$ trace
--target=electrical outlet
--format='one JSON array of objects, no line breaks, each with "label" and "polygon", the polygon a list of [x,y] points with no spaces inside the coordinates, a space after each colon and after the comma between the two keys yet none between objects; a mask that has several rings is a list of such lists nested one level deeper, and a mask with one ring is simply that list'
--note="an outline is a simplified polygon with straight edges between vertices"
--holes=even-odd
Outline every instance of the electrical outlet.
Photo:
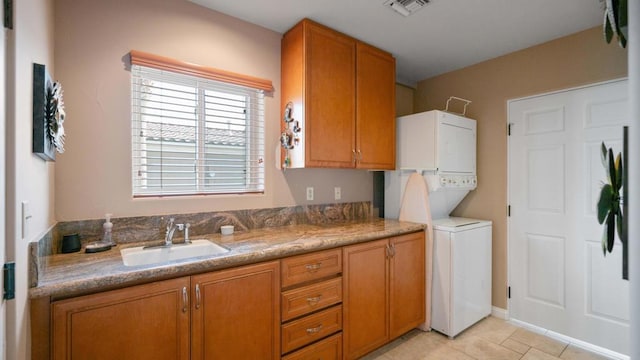
[{"label": "electrical outlet", "polygon": [[334,187],[334,199],[336,200],[340,200],[341,198],[341,187]]},{"label": "electrical outlet", "polygon": [[314,188],[312,187],[307,187],[306,190],[306,198],[309,202],[310,201],[314,200]]}]

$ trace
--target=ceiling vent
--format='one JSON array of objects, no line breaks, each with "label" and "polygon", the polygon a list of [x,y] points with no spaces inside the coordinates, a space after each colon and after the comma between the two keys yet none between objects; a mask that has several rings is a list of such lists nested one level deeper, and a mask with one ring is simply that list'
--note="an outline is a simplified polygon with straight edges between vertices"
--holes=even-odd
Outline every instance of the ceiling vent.
[{"label": "ceiling vent", "polygon": [[406,17],[416,12],[428,4],[430,0],[388,0],[384,2],[385,7],[386,6],[405,17]]}]

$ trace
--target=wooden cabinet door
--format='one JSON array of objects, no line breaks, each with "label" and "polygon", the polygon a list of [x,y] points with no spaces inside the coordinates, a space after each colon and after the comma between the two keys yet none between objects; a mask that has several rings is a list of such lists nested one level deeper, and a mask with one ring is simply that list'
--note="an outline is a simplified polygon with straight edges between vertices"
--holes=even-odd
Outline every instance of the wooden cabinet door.
[{"label": "wooden cabinet door", "polygon": [[52,304],[52,359],[90,359],[94,360],[129,359],[189,359],[189,307],[188,290],[190,285],[188,277],[174,279],[58,301]]},{"label": "wooden cabinet door", "polygon": [[[290,167],[357,168],[379,170],[395,170],[395,59],[390,54],[307,19],[305,19],[284,34],[282,42],[282,89],[281,104],[283,111],[290,101],[293,105],[293,117],[300,126],[301,142],[289,150],[282,152],[282,161],[287,153]],[[288,126],[281,124],[282,131]]]},{"label": "wooden cabinet door", "polygon": [[391,338],[395,338],[416,327],[425,321],[425,232],[420,232],[396,237],[389,239],[393,254],[390,258],[390,332]]},{"label": "wooden cabinet door", "polygon": [[356,167],[366,169],[395,170],[396,129],[395,122],[395,60],[390,54],[363,43],[358,42],[357,47],[357,93],[356,130],[357,138],[356,142],[358,162]]},{"label": "wooden cabinet door", "polygon": [[264,263],[199,275],[192,276],[192,359],[275,359],[280,357],[280,271],[279,261]]},{"label": "wooden cabinet door", "polygon": [[344,355],[346,359],[354,359],[369,352],[386,343],[389,338],[389,325],[388,308],[389,304],[388,277],[388,240],[384,239],[345,247],[343,254],[343,282],[344,286],[343,301],[343,329]]},{"label": "wooden cabinet door", "polygon": [[305,146],[306,166],[317,167],[354,168],[355,139],[356,93],[355,67],[356,57],[356,44],[355,40],[318,24],[307,21],[305,25],[305,107],[306,142]]}]

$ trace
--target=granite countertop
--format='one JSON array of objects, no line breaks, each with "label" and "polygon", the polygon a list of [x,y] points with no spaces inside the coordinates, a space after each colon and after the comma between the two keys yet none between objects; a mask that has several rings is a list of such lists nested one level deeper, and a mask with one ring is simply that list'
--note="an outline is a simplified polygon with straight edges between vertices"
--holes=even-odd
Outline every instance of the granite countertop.
[{"label": "granite countertop", "polygon": [[57,254],[41,258],[41,267],[37,285],[29,290],[30,299],[48,296],[56,299],[91,293],[159,280],[202,273],[230,267],[286,257],[293,255],[331,248],[419,231],[426,227],[421,224],[374,218],[364,221],[344,222],[319,225],[296,225],[266,228],[236,232],[232,235],[223,236],[219,234],[199,235],[191,235],[192,240],[207,239],[228,247],[230,251],[224,254],[193,258],[158,264],[134,266],[125,266],[122,261],[120,249],[143,245],[140,243],[119,245],[106,252],[87,254],[83,252],[68,254]]}]

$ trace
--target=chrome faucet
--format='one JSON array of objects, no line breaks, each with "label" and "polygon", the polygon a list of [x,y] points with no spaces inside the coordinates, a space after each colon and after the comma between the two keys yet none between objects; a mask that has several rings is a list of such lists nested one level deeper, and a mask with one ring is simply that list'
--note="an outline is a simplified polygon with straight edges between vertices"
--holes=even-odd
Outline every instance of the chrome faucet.
[{"label": "chrome faucet", "polygon": [[173,237],[176,230],[184,231],[184,244],[190,244],[191,242],[189,238],[189,229],[190,225],[189,223],[183,224],[175,224],[175,218],[170,218],[166,227],[165,242],[163,246],[167,247],[173,245]]},{"label": "chrome faucet", "polygon": [[[190,225],[189,223],[183,224],[175,224],[175,218],[169,218],[169,220],[166,227],[165,240],[163,244],[144,246],[143,249],[151,249],[159,247],[171,247],[173,244],[173,237],[176,230],[184,231],[184,240],[185,238],[184,245],[192,243],[189,238],[189,229]],[[182,245],[181,243],[177,245]]]},{"label": "chrome faucet", "polygon": [[173,242],[173,237],[174,233],[177,228],[174,218],[170,218],[167,225],[166,229],[165,238],[165,242],[164,246],[171,246]]}]

